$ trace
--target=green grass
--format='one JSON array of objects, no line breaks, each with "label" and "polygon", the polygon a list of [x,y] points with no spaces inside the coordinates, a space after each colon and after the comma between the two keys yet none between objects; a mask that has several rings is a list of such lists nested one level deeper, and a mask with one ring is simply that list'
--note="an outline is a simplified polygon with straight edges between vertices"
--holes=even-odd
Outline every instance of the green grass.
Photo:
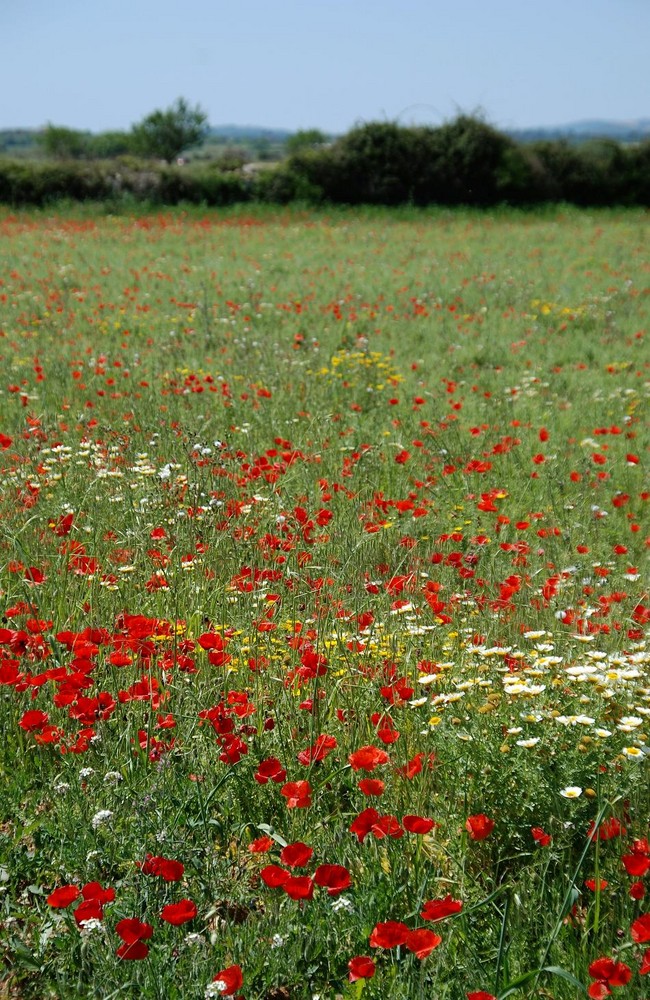
[{"label": "green grass", "polygon": [[[646,903],[640,894],[648,856],[648,717],[650,713],[647,576],[648,218],[643,212],[273,212],[171,212],[151,216],[25,213],[0,218],[0,431],[1,457],[0,800],[0,996],[202,998],[220,970],[241,967],[246,1000],[325,997],[463,1000],[472,993],[567,1000],[599,990],[595,960],[607,955],[630,968],[629,984],[609,983],[620,998],[642,996]],[[80,895],[64,908],[47,901],[57,887],[114,889],[91,925],[78,927]],[[118,924],[129,917],[148,923],[153,935],[124,960]],[[463,907],[435,924],[422,917],[426,903],[450,896]],[[372,772],[351,767],[350,755],[369,745],[388,755]],[[160,918],[164,906],[193,902],[197,915],[177,927]],[[178,881],[150,872],[147,855],[182,863]],[[314,849],[305,866],[292,868],[279,854],[294,842]],[[376,974],[350,983],[348,962],[372,956]],[[303,881],[272,888],[261,874],[270,864]],[[420,927],[443,939],[425,958],[415,956]],[[466,820],[481,814],[494,822],[485,839],[472,839]],[[374,945],[387,921],[399,924],[393,948]],[[435,821],[425,834],[405,829],[404,816]],[[330,894],[323,864],[340,866]],[[309,782],[309,795],[290,794],[292,782]],[[266,853],[249,849],[267,836]]]}]

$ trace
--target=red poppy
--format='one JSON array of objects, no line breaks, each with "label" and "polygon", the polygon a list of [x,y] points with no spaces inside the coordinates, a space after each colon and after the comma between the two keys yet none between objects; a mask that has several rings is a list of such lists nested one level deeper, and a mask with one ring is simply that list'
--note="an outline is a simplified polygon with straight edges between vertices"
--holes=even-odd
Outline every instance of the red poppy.
[{"label": "red poppy", "polygon": [[136,918],[125,918],[116,925],[115,930],[119,937],[128,945],[144,940],[150,939],[153,934],[153,928],[150,924],[143,922]]},{"label": "red poppy", "polygon": [[402,922],[390,921],[376,924],[370,936],[369,943],[371,947],[392,948],[405,944],[409,931],[407,925]]},{"label": "red poppy", "polygon": [[477,841],[481,841],[487,838],[493,830],[495,824],[493,820],[489,818],[484,814],[478,814],[468,817],[465,827],[472,840]]},{"label": "red poppy", "polygon": [[268,836],[263,836],[256,839],[251,842],[248,847],[248,851],[252,853],[266,853],[271,849],[274,843],[273,839]]},{"label": "red poppy", "polygon": [[278,783],[282,783],[286,780],[287,772],[282,766],[280,761],[274,757],[270,757],[260,762],[257,771],[254,775],[254,780],[260,784],[265,784],[271,781]]},{"label": "red poppy", "polygon": [[405,815],[402,820],[402,824],[408,832],[420,835],[428,834],[437,824],[431,819],[414,815]]},{"label": "red poppy", "polygon": [[162,910],[160,916],[162,920],[173,926],[179,926],[195,918],[198,912],[195,903],[189,899],[183,899],[177,903],[165,905]]},{"label": "red poppy", "polygon": [[498,1000],[495,996],[485,991],[477,991],[473,992],[467,993],[467,1000]]},{"label": "red poppy", "polygon": [[240,965],[232,965],[222,970],[214,977],[213,982],[218,984],[223,997],[232,997],[243,984],[243,975]]},{"label": "red poppy", "polygon": [[552,841],[552,837],[548,834],[540,827],[531,827],[531,834],[536,843],[543,847],[549,846]]},{"label": "red poppy", "polygon": [[74,911],[74,917],[76,922],[79,926],[84,922],[93,919],[98,920],[102,920],[103,916],[103,909],[101,903],[95,899],[89,899],[82,902]]},{"label": "red poppy", "polygon": [[160,856],[153,856],[147,853],[145,862],[138,864],[144,874],[158,876],[167,882],[173,882],[180,881],[184,873],[184,866],[181,862],[173,860]]},{"label": "red poppy", "polygon": [[47,903],[54,908],[66,908],[80,896],[81,892],[78,886],[74,885],[65,885],[54,890],[47,898]]},{"label": "red poppy", "polygon": [[369,807],[361,812],[352,823],[350,827],[350,831],[356,834],[359,842],[362,843],[380,817],[380,815],[376,809]]},{"label": "red poppy", "polygon": [[604,890],[609,884],[606,880],[600,879],[597,884],[596,879],[586,879],[584,885],[585,883],[586,888],[593,892],[600,891]]},{"label": "red poppy", "polygon": [[630,930],[631,936],[636,943],[644,943],[650,941],[650,913],[643,914],[632,923]]},{"label": "red poppy", "polygon": [[381,839],[387,836],[398,839],[404,835],[404,831],[396,817],[392,815],[385,815],[379,817],[372,827],[372,833],[377,839]]},{"label": "red poppy", "polygon": [[640,853],[633,853],[631,854],[622,856],[622,861],[628,875],[637,878],[643,878],[650,869],[650,858]]},{"label": "red poppy", "polygon": [[306,808],[311,806],[311,787],[308,781],[286,782],[281,790],[281,795],[287,799],[287,808]]},{"label": "red poppy", "polygon": [[351,879],[350,874],[344,866],[333,864],[325,864],[318,866],[314,874],[314,881],[316,885],[327,888],[327,891],[330,896],[335,896],[347,889],[351,884]]},{"label": "red poppy", "polygon": [[462,901],[453,899],[451,895],[447,894],[443,900],[431,900],[426,902],[420,915],[422,919],[432,922],[436,922],[454,914],[462,911],[463,905]]},{"label": "red poppy", "polygon": [[269,865],[261,870],[260,877],[265,884],[271,888],[278,888],[285,884],[291,876],[289,872],[277,865]]},{"label": "red poppy", "polygon": [[349,981],[354,982],[359,979],[369,979],[375,976],[375,963],[370,957],[364,956],[356,956],[348,962],[349,974]]},{"label": "red poppy", "polygon": [[282,885],[282,888],[290,898],[296,900],[313,899],[313,894],[314,884],[313,879],[307,876],[289,876]]},{"label": "red poppy", "polygon": [[426,928],[420,928],[409,932],[406,937],[405,944],[406,948],[414,954],[417,958],[422,959],[426,958],[441,942],[443,938]]},{"label": "red poppy", "polygon": [[48,714],[39,710],[26,710],[23,714],[19,722],[20,727],[27,732],[34,732],[41,731],[48,724]]},{"label": "red poppy", "polygon": [[650,973],[650,949],[646,949],[642,958],[642,963],[639,969],[639,975],[645,975]]},{"label": "red poppy", "polygon": [[111,888],[103,888],[99,882],[89,882],[82,887],[81,892],[84,900],[95,900],[102,905],[115,901],[115,889]]},{"label": "red poppy", "polygon": [[312,746],[298,753],[297,756],[298,762],[306,766],[315,761],[323,761],[328,755],[337,745],[337,741],[335,737],[324,734],[319,736]]},{"label": "red poppy", "polygon": [[148,956],[149,950],[148,946],[141,940],[137,940],[131,943],[124,943],[117,948],[116,953],[117,957],[123,960],[143,960]]},{"label": "red poppy", "polygon": [[388,762],[389,756],[387,752],[379,748],[372,746],[364,746],[355,751],[348,756],[348,761],[353,769],[357,771],[361,769],[371,773],[377,766]]},{"label": "red poppy", "polygon": [[638,900],[642,900],[645,896],[645,889],[644,885],[642,881],[637,881],[631,884],[629,891],[629,894],[632,899]]},{"label": "red poppy", "polygon": [[385,789],[385,783],[379,779],[366,778],[359,781],[358,786],[362,793],[367,796],[378,796],[382,795]]},{"label": "red poppy", "polygon": [[624,963],[615,961],[611,958],[604,956],[594,961],[589,967],[589,976],[596,981],[588,988],[588,995],[594,1000],[601,1000],[612,992],[610,988],[626,985],[631,977],[631,969]]},{"label": "red poppy", "polygon": [[282,862],[290,867],[303,867],[308,864],[313,854],[313,848],[302,842],[296,842],[291,844],[286,845],[281,852],[280,857]]}]

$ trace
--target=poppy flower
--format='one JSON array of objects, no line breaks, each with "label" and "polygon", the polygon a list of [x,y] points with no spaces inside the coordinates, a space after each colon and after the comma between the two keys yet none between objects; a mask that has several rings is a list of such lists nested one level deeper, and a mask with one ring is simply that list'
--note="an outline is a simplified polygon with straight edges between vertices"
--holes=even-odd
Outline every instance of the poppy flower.
[{"label": "poppy flower", "polygon": [[371,831],[374,825],[379,820],[380,815],[376,809],[369,807],[361,812],[355,819],[350,827],[350,831],[357,835],[359,843],[363,843],[364,839]]},{"label": "poppy flower", "polygon": [[23,714],[19,722],[20,728],[27,732],[36,732],[41,730],[48,724],[48,717],[47,713],[40,710],[26,710]]},{"label": "poppy flower", "polygon": [[115,930],[119,937],[128,945],[141,941],[150,939],[153,934],[153,928],[150,924],[143,922],[136,918],[125,918],[116,925]]},{"label": "poppy flower", "polygon": [[337,742],[336,738],[322,733],[316,740],[312,746],[298,753],[297,758],[300,763],[306,766],[315,761],[323,761],[333,749],[337,747]]},{"label": "poppy flower", "polygon": [[281,790],[281,795],[287,799],[287,808],[308,808],[311,804],[311,787],[308,781],[286,782]]},{"label": "poppy flower", "polygon": [[601,1000],[612,992],[610,988],[626,985],[631,977],[631,969],[624,963],[615,961],[611,958],[605,956],[593,961],[589,967],[589,976],[596,981],[588,989],[588,995],[594,1000]]},{"label": "poppy flower", "polygon": [[379,817],[372,827],[372,833],[377,839],[381,839],[387,836],[398,839],[404,835],[404,831],[396,817],[392,815],[385,815]]},{"label": "poppy flower", "polygon": [[89,882],[82,887],[81,892],[84,900],[95,900],[102,905],[115,901],[115,889],[111,888],[103,888],[99,882]]},{"label": "poppy flower", "polygon": [[646,950],[642,958],[642,963],[639,969],[639,975],[645,975],[650,973],[650,948]]},{"label": "poppy flower", "polygon": [[148,853],[144,862],[138,864],[144,874],[158,876],[167,882],[173,882],[180,881],[184,873],[184,865],[180,862],[160,856],[153,856]]},{"label": "poppy flower", "polygon": [[313,879],[307,876],[290,876],[282,883],[282,888],[291,899],[297,900],[312,899],[314,884]]},{"label": "poppy flower", "polygon": [[402,825],[408,832],[420,835],[428,834],[431,830],[435,828],[436,824],[432,819],[427,818],[416,815],[405,815],[402,820]]},{"label": "poppy flower", "polygon": [[369,941],[370,947],[392,948],[405,944],[410,929],[403,922],[391,921],[376,924],[371,934]]},{"label": "poppy flower", "polygon": [[363,770],[371,772],[378,766],[388,762],[389,756],[387,752],[379,748],[372,746],[364,746],[355,751],[348,756],[348,761],[354,771]]},{"label": "poppy flower", "polygon": [[478,814],[468,817],[465,827],[472,840],[477,841],[481,841],[487,838],[491,833],[495,825],[493,820],[489,818],[484,814]]},{"label": "poppy flower", "polygon": [[289,872],[277,865],[269,865],[261,870],[260,877],[265,884],[270,888],[278,888],[285,884],[291,876]]},{"label": "poppy flower", "polygon": [[265,784],[270,781],[281,783],[286,781],[287,772],[282,766],[280,761],[274,757],[270,757],[260,762],[257,771],[254,775],[255,781],[260,784]]},{"label": "poppy flower", "polygon": [[644,943],[650,941],[650,913],[643,914],[632,923],[630,930],[631,936],[636,943]]},{"label": "poppy flower", "polygon": [[273,839],[268,836],[263,836],[256,839],[251,842],[248,847],[248,851],[252,853],[266,853],[271,849],[274,843]]},{"label": "poppy flower", "polygon": [[131,943],[124,943],[117,948],[116,955],[122,960],[143,960],[148,956],[149,950],[148,946],[142,940],[138,940]]},{"label": "poppy flower", "polygon": [[81,892],[78,886],[74,885],[65,885],[54,890],[47,898],[47,903],[54,908],[66,908],[80,896]]},{"label": "poppy flower", "polygon": [[385,789],[385,783],[379,779],[366,778],[360,780],[358,784],[359,789],[365,796],[378,796],[382,795]]},{"label": "poppy flower", "polygon": [[335,896],[347,889],[351,884],[351,879],[350,874],[344,866],[333,864],[325,864],[318,866],[314,874],[314,880],[315,884],[321,887],[325,887],[330,896]]},{"label": "poppy flower", "polygon": [[498,1000],[495,996],[485,991],[474,991],[466,994],[468,1000]]},{"label": "poppy flower", "polygon": [[243,984],[243,976],[241,967],[238,965],[232,965],[222,970],[214,977],[213,982],[218,984],[218,988],[224,998],[233,996],[240,988]]},{"label": "poppy flower", "polygon": [[198,912],[195,903],[189,899],[183,899],[176,903],[164,905],[160,915],[161,919],[173,926],[179,926],[195,918]]},{"label": "poppy flower", "polygon": [[443,900],[431,900],[426,902],[420,915],[422,919],[432,922],[441,920],[448,916],[461,912],[463,905],[462,901],[453,899],[451,895],[447,894]]},{"label": "poppy flower", "polygon": [[650,869],[650,858],[640,853],[633,853],[628,855],[623,855],[621,859],[628,875],[637,878],[643,878]]},{"label": "poppy flower", "polygon": [[296,842],[291,844],[286,845],[281,852],[280,857],[282,862],[290,867],[303,867],[308,864],[313,854],[313,848],[302,842]]},{"label": "poppy flower", "polygon": [[369,956],[356,956],[348,962],[349,974],[349,981],[354,982],[359,979],[369,979],[375,976],[375,963]]},{"label": "poppy flower", "polygon": [[422,960],[428,956],[441,942],[443,938],[426,928],[421,928],[408,932],[404,946],[418,958]]},{"label": "poppy flower", "polygon": [[549,846],[552,841],[552,836],[548,834],[540,827],[531,827],[531,834],[536,843],[543,847]]},{"label": "poppy flower", "polygon": [[93,919],[96,920],[103,920],[103,908],[99,901],[95,899],[89,899],[82,902],[74,911],[75,922],[79,926],[86,921]]}]

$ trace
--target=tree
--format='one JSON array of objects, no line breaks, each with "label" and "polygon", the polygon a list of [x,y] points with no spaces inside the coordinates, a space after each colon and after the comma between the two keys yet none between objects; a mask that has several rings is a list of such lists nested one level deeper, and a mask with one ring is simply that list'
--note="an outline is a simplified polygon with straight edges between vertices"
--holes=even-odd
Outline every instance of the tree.
[{"label": "tree", "polygon": [[59,126],[48,123],[38,137],[38,142],[42,147],[47,157],[58,159],[78,159],[84,156],[88,150],[88,137],[85,133],[63,126]]},{"label": "tree", "polygon": [[286,151],[290,156],[306,149],[316,148],[327,144],[328,138],[323,132],[315,128],[300,130],[289,136],[286,141]]},{"label": "tree", "polygon": [[207,115],[198,105],[192,109],[184,98],[178,98],[174,105],[165,110],[155,110],[132,128],[135,150],[143,156],[162,159],[172,163],[183,151],[202,142],[207,133]]}]

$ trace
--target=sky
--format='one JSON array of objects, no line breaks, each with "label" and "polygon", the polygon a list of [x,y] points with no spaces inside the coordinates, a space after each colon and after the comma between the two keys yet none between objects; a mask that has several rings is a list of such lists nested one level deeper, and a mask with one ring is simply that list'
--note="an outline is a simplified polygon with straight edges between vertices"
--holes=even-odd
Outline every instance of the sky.
[{"label": "sky", "polygon": [[650,0],[99,0],[0,0],[0,128],[37,128],[49,123],[87,130],[127,129],[155,109],[169,107],[180,95],[206,111],[211,124],[255,125],[293,130],[315,127],[329,133],[342,133],[361,122],[385,120],[436,125],[461,113],[480,113],[495,126],[508,129],[564,124],[594,117],[624,121],[650,117]]}]

